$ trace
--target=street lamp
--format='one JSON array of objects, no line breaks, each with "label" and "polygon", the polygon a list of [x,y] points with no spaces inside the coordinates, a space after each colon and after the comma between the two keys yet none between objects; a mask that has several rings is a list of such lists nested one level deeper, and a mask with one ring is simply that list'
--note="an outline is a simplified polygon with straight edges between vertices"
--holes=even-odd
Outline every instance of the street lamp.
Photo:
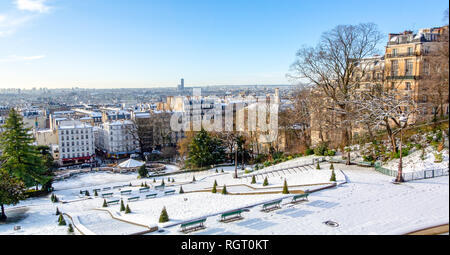
[{"label": "street lamp", "polygon": [[407,118],[403,116],[401,116],[399,120],[400,122],[400,138],[399,153],[399,157],[398,174],[396,180],[397,183],[403,182],[404,180],[402,174],[402,167],[403,169],[402,162],[402,143],[403,129],[407,122]]},{"label": "street lamp", "polygon": [[235,148],[235,173],[234,178],[238,178],[237,170],[238,164],[238,157],[237,159],[238,153],[238,146],[236,141]]}]

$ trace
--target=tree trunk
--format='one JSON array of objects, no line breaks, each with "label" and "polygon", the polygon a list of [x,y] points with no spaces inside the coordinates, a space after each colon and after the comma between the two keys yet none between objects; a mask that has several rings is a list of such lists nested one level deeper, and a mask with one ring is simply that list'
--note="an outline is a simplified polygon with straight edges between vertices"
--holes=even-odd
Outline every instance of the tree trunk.
[{"label": "tree trunk", "polygon": [[386,130],[388,134],[389,139],[391,143],[391,145],[393,148],[393,152],[396,153],[397,151],[395,136],[393,133],[387,120],[385,120],[386,126]]},{"label": "tree trunk", "polygon": [[0,221],[6,221],[7,217],[5,213],[4,206],[2,203],[0,206],[1,206],[1,210]]}]

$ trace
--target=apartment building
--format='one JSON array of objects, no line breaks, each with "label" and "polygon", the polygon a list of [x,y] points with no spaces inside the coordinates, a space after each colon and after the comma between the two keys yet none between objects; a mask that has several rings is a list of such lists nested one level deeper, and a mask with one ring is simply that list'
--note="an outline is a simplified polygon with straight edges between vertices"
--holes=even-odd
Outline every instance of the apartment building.
[{"label": "apartment building", "polygon": [[93,158],[95,154],[94,147],[94,140],[93,127],[85,123],[79,121],[73,120],[71,121],[61,121],[57,127],[58,141],[60,160],[59,164],[64,165],[69,165],[85,163],[90,162]]},{"label": "apartment building", "polygon": [[116,159],[128,157],[134,153],[138,150],[138,141],[136,135],[136,130],[135,126],[133,122],[128,120],[123,120],[119,121],[108,122],[100,125],[96,132],[95,147],[100,151],[108,158],[114,158]]}]

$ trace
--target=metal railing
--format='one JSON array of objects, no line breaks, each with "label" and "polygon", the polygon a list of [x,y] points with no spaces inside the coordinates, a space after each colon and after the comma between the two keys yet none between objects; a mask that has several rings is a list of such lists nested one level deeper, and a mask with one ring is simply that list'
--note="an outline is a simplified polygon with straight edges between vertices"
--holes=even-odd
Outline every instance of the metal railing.
[{"label": "metal railing", "polygon": [[[408,181],[426,179],[449,175],[449,169],[447,168],[441,168],[439,169],[432,169],[419,171],[402,173],[402,176],[404,181]],[[383,174],[394,177],[397,177],[399,171],[395,170],[387,169],[380,166],[380,163],[376,163],[375,166],[375,170]]]}]

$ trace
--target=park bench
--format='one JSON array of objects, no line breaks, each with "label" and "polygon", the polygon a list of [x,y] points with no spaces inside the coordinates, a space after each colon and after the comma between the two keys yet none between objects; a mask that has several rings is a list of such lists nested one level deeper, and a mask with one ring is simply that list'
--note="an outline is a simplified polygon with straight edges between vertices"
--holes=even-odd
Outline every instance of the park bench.
[{"label": "park bench", "polygon": [[142,187],[144,188],[140,188],[139,191],[140,193],[147,192],[149,191],[149,187]]},{"label": "park bench", "polygon": [[100,189],[93,189],[94,194],[96,191],[98,192],[102,190]]},{"label": "park bench", "polygon": [[263,204],[263,209],[262,211],[266,212],[281,208],[280,204],[282,200],[281,199],[279,200],[274,201],[267,203]]},{"label": "park bench", "polygon": [[109,190],[111,190],[111,187],[104,187],[102,190],[104,191]]},{"label": "park bench", "polygon": [[133,196],[135,197],[130,197],[126,200],[129,202],[136,201],[140,199],[140,197],[138,196]]},{"label": "park bench", "polygon": [[113,190],[114,189],[122,188],[121,184],[120,186],[113,186]]},{"label": "park bench", "polygon": [[155,193],[151,194],[147,194],[145,198],[147,199],[150,198],[154,198],[158,195]]},{"label": "park bench", "polygon": [[163,192],[166,194],[164,195],[173,194],[175,193],[175,190],[170,190]]},{"label": "park bench", "polygon": [[112,200],[105,202],[108,204],[106,205],[117,204],[119,203],[119,200],[117,199],[113,200]]},{"label": "park bench", "polygon": [[156,189],[164,189],[164,185],[159,185],[157,186],[153,187]]},{"label": "park bench", "polygon": [[303,193],[305,194],[294,195],[292,200],[291,203],[296,203],[300,201],[304,201],[309,199],[308,198],[309,194],[307,193]]},{"label": "park bench", "polygon": [[126,184],[122,185],[122,187],[128,187],[132,185],[129,184]]},{"label": "park bench", "polygon": [[181,224],[181,232],[186,233],[184,234],[189,233],[197,230],[204,229],[204,223],[206,220],[206,218],[202,218],[204,219],[200,219],[187,222]]},{"label": "park bench", "polygon": [[[222,214],[221,215],[221,220],[219,221],[227,223],[233,221],[239,220],[243,218],[241,215],[241,214],[243,211],[244,210],[241,209],[237,210],[226,212]],[[227,218],[230,216],[235,216],[233,217]]]},{"label": "park bench", "polygon": [[103,198],[108,197],[112,197],[113,195],[113,193],[104,193],[101,195]]},{"label": "park bench", "polygon": [[87,194],[85,193],[89,191],[87,190],[80,190],[80,194]]},{"label": "park bench", "polygon": [[131,194],[132,190],[124,190],[119,192],[122,194],[120,195]]}]

